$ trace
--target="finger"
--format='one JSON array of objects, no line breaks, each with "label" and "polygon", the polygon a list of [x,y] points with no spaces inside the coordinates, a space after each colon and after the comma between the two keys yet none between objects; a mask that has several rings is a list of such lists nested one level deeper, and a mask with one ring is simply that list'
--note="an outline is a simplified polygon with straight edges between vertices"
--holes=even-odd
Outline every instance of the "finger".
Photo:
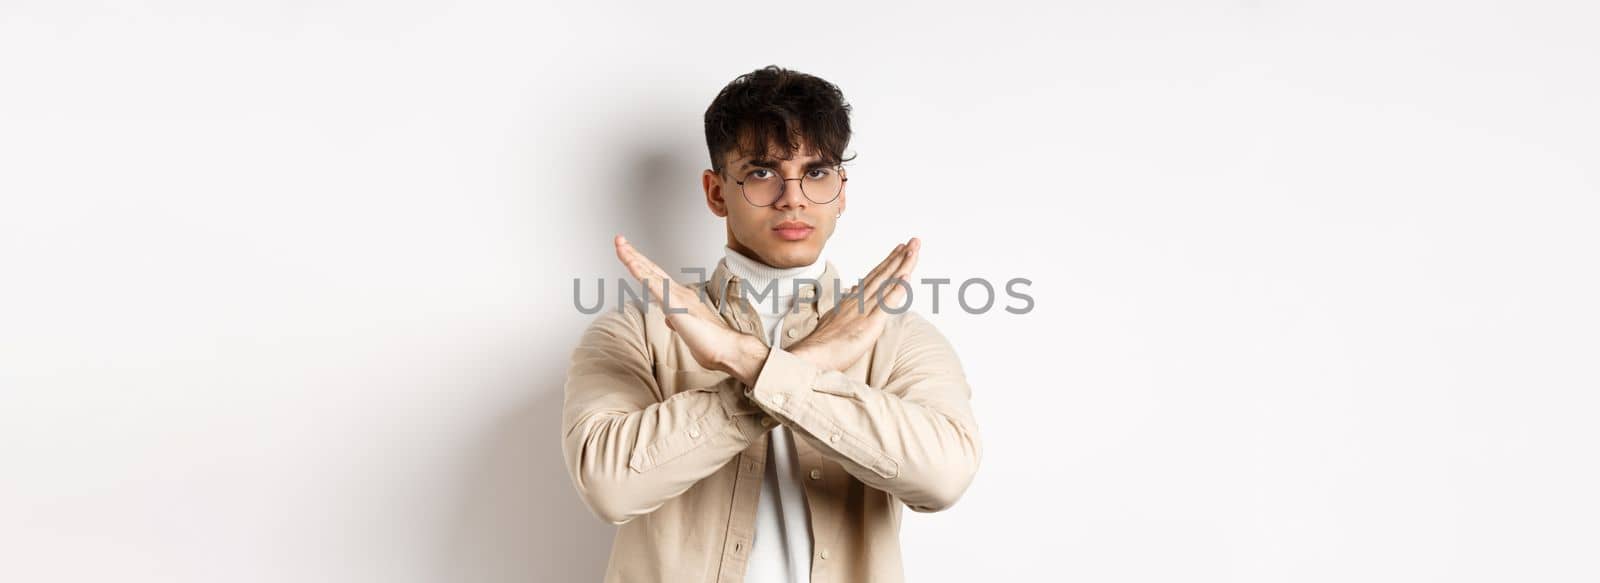
[{"label": "finger", "polygon": [[902,245],[897,245],[883,260],[863,277],[859,279],[857,284],[851,286],[841,298],[839,304],[849,304],[853,302],[859,307],[856,311],[865,312],[866,296],[859,293],[869,289],[868,284],[875,279],[888,267],[890,262],[902,251]]},{"label": "finger", "polygon": [[[886,292],[883,304],[897,310],[901,310],[909,292],[909,277],[915,267],[920,254],[920,240],[913,238],[907,250],[906,257],[894,275],[886,281],[885,285],[889,286]],[[900,281],[905,283],[894,283]]]},{"label": "finger", "polygon": [[920,256],[920,240],[914,236],[908,245],[906,253],[906,258],[899,267],[897,272],[897,276],[903,279],[908,277],[916,265],[918,257]]},{"label": "finger", "polygon": [[659,303],[662,299],[662,281],[671,281],[660,268],[635,248],[623,237],[623,236],[618,235],[615,240],[618,257],[633,277],[644,286],[649,296]]},{"label": "finger", "polygon": [[660,277],[666,277],[665,271],[638,250],[622,236],[618,235],[617,239],[618,243],[619,254],[630,266],[639,268],[641,275]]},{"label": "finger", "polygon": [[904,244],[898,244],[881,262],[866,274],[851,291],[859,290],[865,292],[871,292],[873,288],[873,282],[877,281],[892,268],[896,259],[901,256],[904,250]]},{"label": "finger", "polygon": [[[904,246],[899,260],[891,264],[888,272],[882,275],[880,279],[873,282],[873,287],[868,288],[868,292],[875,299],[873,308],[882,308],[886,306],[892,306],[899,309],[904,297],[910,291],[906,289],[909,285],[908,277],[911,269],[915,264],[916,251],[920,248],[920,240],[913,236]],[[897,284],[897,280],[905,282]]]},{"label": "finger", "polygon": [[903,244],[899,244],[887,254],[883,260],[866,274],[857,285],[857,287],[862,287],[864,283],[870,281],[881,273],[886,267],[903,249]]},{"label": "finger", "polygon": [[884,293],[883,286],[897,272],[907,256],[910,249],[909,245],[903,244],[898,248],[899,252],[891,256],[881,272],[876,273],[874,277],[865,282],[863,289],[863,297],[877,299],[877,294]]},{"label": "finger", "polygon": [[696,295],[694,291],[676,281],[668,275],[666,271],[635,248],[618,234],[618,253],[631,273],[646,287],[649,294],[655,301],[676,311],[686,307],[694,308],[700,304],[694,299]]},{"label": "finger", "polygon": [[640,259],[641,256],[620,233],[614,240],[617,256],[619,260],[634,278],[642,281],[648,279],[652,274]]}]

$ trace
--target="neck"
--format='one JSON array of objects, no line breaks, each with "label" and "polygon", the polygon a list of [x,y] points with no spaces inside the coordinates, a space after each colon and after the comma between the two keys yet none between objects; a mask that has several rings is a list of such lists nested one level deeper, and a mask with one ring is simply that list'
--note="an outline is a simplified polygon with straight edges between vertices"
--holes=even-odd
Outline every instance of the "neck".
[{"label": "neck", "polygon": [[787,296],[793,293],[793,285],[789,282],[796,278],[818,279],[826,268],[823,258],[819,256],[817,260],[810,265],[790,268],[775,268],[725,245],[725,262],[730,273],[749,282],[754,290],[763,290],[774,281],[778,282],[775,291],[779,296]]}]

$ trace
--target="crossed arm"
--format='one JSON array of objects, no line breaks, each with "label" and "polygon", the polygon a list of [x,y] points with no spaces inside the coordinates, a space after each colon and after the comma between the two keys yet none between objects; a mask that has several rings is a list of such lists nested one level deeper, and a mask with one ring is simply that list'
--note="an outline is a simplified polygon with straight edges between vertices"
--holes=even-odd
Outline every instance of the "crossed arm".
[{"label": "crossed arm", "polygon": [[[721,467],[765,433],[760,419],[770,415],[864,483],[895,496],[915,511],[934,512],[953,505],[970,483],[981,458],[981,443],[969,404],[970,390],[950,343],[928,322],[911,311],[903,314],[889,374],[880,388],[856,381],[840,372],[879,341],[888,316],[875,306],[862,310],[843,302],[821,320],[812,334],[789,349],[768,348],[754,337],[733,330],[703,304],[693,304],[687,313],[667,315],[667,324],[682,337],[703,366],[721,373],[690,389],[665,397],[653,376],[643,331],[643,315],[631,310],[603,315],[588,328],[573,356],[565,389],[563,449],[569,472],[583,500],[604,520],[619,525],[657,509]],[[920,244],[914,239],[898,248],[865,279],[857,298],[870,298],[885,281],[910,274]],[[671,279],[618,236],[618,256],[655,296]],[[679,297],[693,297],[687,288],[671,291]]]}]

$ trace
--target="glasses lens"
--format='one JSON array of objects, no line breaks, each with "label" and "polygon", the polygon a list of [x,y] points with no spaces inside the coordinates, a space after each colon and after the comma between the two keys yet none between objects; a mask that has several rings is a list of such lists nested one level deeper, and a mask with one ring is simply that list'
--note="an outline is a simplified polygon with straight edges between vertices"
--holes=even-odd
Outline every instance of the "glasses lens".
[{"label": "glasses lens", "polygon": [[817,204],[826,204],[833,201],[841,193],[843,181],[837,169],[829,168],[815,168],[807,172],[801,181],[802,189],[807,198]]},{"label": "glasses lens", "polygon": [[782,192],[783,182],[777,173],[769,169],[757,168],[745,174],[742,178],[742,188],[745,197],[750,204],[757,206],[767,206],[776,202]]}]

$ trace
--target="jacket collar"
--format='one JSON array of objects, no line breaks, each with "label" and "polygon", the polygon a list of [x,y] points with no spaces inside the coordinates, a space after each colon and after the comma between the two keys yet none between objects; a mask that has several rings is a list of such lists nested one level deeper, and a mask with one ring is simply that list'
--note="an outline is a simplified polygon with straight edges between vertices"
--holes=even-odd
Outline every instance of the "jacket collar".
[{"label": "jacket collar", "polygon": [[[837,295],[841,293],[838,271],[831,261],[824,260],[825,269],[815,282],[800,278],[800,301],[809,301],[815,299],[818,314],[825,314],[834,307]],[[725,310],[724,301],[728,297],[739,298],[741,282],[728,268],[725,259],[718,261],[717,265],[706,284],[706,293],[720,313]]]}]

